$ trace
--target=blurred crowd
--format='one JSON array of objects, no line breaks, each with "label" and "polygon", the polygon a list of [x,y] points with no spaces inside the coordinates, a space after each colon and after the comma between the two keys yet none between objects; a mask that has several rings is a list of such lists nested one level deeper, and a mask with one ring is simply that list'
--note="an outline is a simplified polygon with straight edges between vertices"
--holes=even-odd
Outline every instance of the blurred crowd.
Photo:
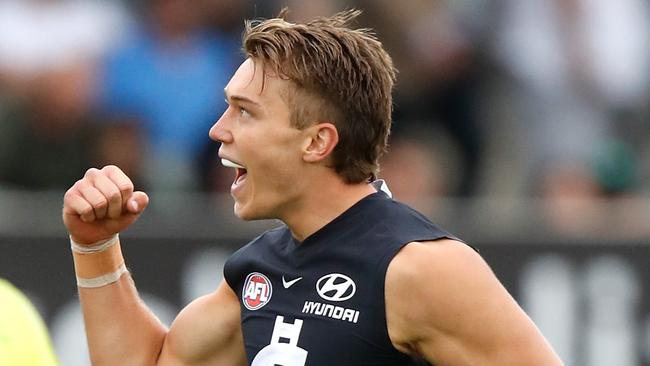
[{"label": "blurred crowd", "polygon": [[590,199],[616,200],[648,193],[650,170],[649,117],[650,85],[650,4],[644,0],[486,0],[464,1],[438,0],[191,0],[103,1],[99,0],[0,0],[0,188],[28,190],[64,190],[90,167],[116,163],[142,187],[150,191],[227,192],[234,174],[220,166],[216,145],[206,133],[224,109],[223,87],[243,58],[239,45],[244,19],[273,16],[286,5],[293,20],[306,20],[355,6],[365,11],[358,25],[373,28],[394,58],[399,73],[395,96],[394,125],[390,151],[383,160],[381,175],[389,180],[396,197],[413,204],[432,203],[438,197],[535,197],[547,204],[558,227],[579,222]]}]

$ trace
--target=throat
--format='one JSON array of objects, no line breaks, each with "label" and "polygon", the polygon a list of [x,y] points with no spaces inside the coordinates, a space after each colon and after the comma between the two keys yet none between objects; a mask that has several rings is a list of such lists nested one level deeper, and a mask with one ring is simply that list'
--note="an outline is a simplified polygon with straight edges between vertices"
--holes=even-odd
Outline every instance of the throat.
[{"label": "throat", "polygon": [[290,229],[296,243],[303,243],[309,238],[329,225],[341,219],[343,215],[355,206],[366,197],[377,192],[371,185],[367,184],[345,185],[343,189],[326,189],[315,191],[316,197],[308,200],[303,199],[303,204],[294,205],[289,214],[281,219]]}]

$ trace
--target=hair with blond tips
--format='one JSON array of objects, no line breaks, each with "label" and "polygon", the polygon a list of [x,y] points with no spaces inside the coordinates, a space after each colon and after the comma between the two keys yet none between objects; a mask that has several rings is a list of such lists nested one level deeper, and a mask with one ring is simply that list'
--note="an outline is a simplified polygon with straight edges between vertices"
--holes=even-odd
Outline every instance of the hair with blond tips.
[{"label": "hair with blond tips", "polygon": [[319,122],[330,122],[337,126],[339,141],[333,152],[332,161],[333,167],[349,184],[374,180],[379,170],[379,159],[386,149],[391,124],[392,104],[392,92],[396,72],[390,57],[370,29],[354,29],[349,26],[360,14],[360,10],[347,10],[330,17],[322,17],[303,24],[295,24],[285,20],[286,8],[274,19],[246,21],[243,37],[243,49],[246,55],[256,61],[261,60],[264,66],[276,74],[293,82],[294,87],[286,92],[286,99],[291,109],[291,122],[294,127],[303,128]]}]

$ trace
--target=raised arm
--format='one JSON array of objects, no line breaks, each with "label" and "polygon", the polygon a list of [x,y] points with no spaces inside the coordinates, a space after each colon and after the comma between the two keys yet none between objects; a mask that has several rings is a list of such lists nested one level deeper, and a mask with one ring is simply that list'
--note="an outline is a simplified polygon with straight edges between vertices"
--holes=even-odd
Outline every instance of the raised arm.
[{"label": "raised arm", "polygon": [[116,166],[107,166],[100,170],[91,169],[65,193],[63,219],[71,238],[79,292],[92,364],[96,366],[111,365],[201,365],[208,361],[220,364],[241,365],[245,362],[239,319],[239,311],[237,298],[227,285],[223,284],[216,292],[194,301],[176,319],[169,332],[139,298],[136,288],[129,274],[123,270],[124,263],[117,234],[131,225],[140,215],[148,204],[148,196],[143,192],[135,192],[131,180]]},{"label": "raised arm", "polygon": [[563,365],[561,361],[533,323],[497,279],[488,266],[476,252],[464,244],[449,239],[424,243],[411,243],[402,249],[390,264],[386,279],[386,303],[389,334],[397,348],[408,353],[418,354],[436,365],[468,365],[521,366],[528,365],[551,366]]}]

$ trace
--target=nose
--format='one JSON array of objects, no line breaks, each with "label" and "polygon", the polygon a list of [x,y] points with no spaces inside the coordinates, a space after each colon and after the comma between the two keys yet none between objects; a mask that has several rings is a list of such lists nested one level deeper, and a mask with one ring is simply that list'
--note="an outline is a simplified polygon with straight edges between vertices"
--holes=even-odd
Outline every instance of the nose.
[{"label": "nose", "polygon": [[223,143],[231,143],[233,140],[233,136],[231,132],[227,127],[227,116],[228,110],[226,110],[218,120],[214,124],[210,129],[209,136],[212,140]]}]

